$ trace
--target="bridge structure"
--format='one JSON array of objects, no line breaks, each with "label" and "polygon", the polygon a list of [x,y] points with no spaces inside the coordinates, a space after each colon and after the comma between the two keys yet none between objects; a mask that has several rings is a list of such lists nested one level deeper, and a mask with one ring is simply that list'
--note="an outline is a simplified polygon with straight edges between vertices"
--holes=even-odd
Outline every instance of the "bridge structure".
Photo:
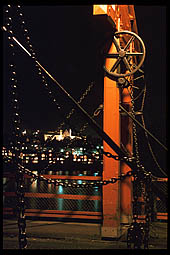
[{"label": "bridge structure", "polygon": [[[103,141],[102,160],[100,156],[101,150],[91,156],[82,154],[75,158],[71,157],[69,161],[67,151],[72,155],[74,146],[70,149],[72,141],[68,142],[63,152],[53,151],[48,152],[48,167],[38,172],[31,170],[26,163],[26,154],[15,148],[20,148],[21,140],[21,134],[18,128],[19,121],[15,119],[14,123],[15,143],[16,147],[9,149],[4,148],[4,159],[16,170],[15,174],[10,171],[4,173],[5,180],[16,180],[17,191],[5,189],[4,196],[5,205],[4,210],[4,215],[16,215],[16,209],[14,203],[17,203],[17,210],[19,230],[19,245],[21,249],[26,248],[26,222],[25,217],[49,217],[57,219],[66,219],[97,220],[101,222],[101,238],[119,238],[124,230],[124,225],[129,226],[127,243],[129,248],[134,242],[134,248],[140,248],[144,242],[144,248],[148,248],[148,241],[149,225],[151,218],[151,181],[155,183],[163,180],[155,177],[143,167],[139,159],[137,133],[136,129],[139,124],[135,118],[137,114],[142,115],[142,112],[134,112],[134,92],[135,86],[134,81],[144,73],[141,69],[145,56],[145,46],[138,34],[134,5],[94,5],[92,23],[97,37],[102,42],[101,51],[104,57],[104,79],[103,83],[104,89],[103,105],[96,110],[91,117],[80,104],[92,86],[88,88],[78,102],[62,86],[37,59],[31,47],[27,49],[11,31],[12,23],[7,15],[8,23],[2,28],[7,34],[12,50],[14,45],[20,47],[35,63],[45,85],[45,75],[51,79],[68,98],[87,123],[96,131]],[[59,171],[63,168],[78,168],[79,175],[64,174]],[[102,110],[103,112],[103,125],[102,129],[93,118]],[[88,174],[83,175],[80,168],[85,171],[86,167],[90,169],[95,167],[94,172],[101,172],[97,176]],[[49,173],[51,167],[57,167],[58,174]],[[38,206],[37,199],[46,201],[44,206]],[[16,116],[16,101],[14,92],[14,113]],[[75,110],[71,110],[66,118],[69,119]],[[140,233],[139,243],[134,239]],[[84,138],[83,143],[88,147],[88,142]],[[163,198],[165,194],[160,192],[159,198]],[[14,79],[13,90],[15,90],[16,79]],[[7,9],[8,14],[11,8],[10,4]],[[100,166],[95,164],[100,159]],[[11,65],[12,73],[16,72]],[[147,129],[143,127],[145,132],[150,133]],[[63,163],[57,165],[57,160]],[[35,182],[38,186],[35,192]],[[13,207],[9,206],[13,200]],[[19,5],[18,10],[22,15]],[[27,34],[27,42],[30,47]],[[81,130],[85,130],[85,124]],[[33,157],[38,157],[36,153]],[[95,194],[96,186],[98,189]]]},{"label": "bridge structure", "polygon": [[[104,119],[103,129],[119,146],[123,143],[129,154],[132,154],[133,143],[132,132],[132,121],[127,116],[123,117],[120,113],[119,106],[120,103],[130,111],[131,111],[131,95],[117,85],[117,81],[113,80],[106,76],[104,77],[104,114],[103,121]],[[122,182],[108,185],[103,187],[103,217],[102,236],[111,237],[119,237],[121,234],[121,223],[130,223],[132,220],[132,191],[131,176]],[[106,15],[107,22],[111,22],[116,31],[129,30],[127,31],[137,32],[136,20],[133,6],[123,5],[112,6],[108,5],[100,6],[96,5],[93,10],[93,14],[102,16],[102,15]],[[111,178],[114,176],[118,176],[121,174],[126,174],[130,169],[125,163],[118,161],[112,160],[104,155],[103,162],[103,178]],[[106,61],[106,67],[110,70],[114,64],[115,60],[108,58]],[[116,46],[113,41],[108,51],[110,53],[117,52]],[[104,141],[104,150],[114,154],[114,151]],[[110,197],[114,197],[114,200],[111,200]]]}]

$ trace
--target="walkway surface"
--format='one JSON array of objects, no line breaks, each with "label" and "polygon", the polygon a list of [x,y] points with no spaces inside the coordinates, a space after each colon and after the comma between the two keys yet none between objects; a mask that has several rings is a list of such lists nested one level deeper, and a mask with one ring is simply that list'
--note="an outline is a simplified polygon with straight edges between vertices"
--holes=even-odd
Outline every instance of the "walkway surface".
[{"label": "walkway surface", "polygon": [[[27,238],[28,244],[27,249],[122,249],[127,250],[126,238],[126,234],[122,235],[118,240],[105,240],[101,239],[101,224],[85,223],[62,222],[46,221],[37,221],[27,220]],[[166,254],[167,250],[167,223],[163,222],[153,222],[151,228],[151,236],[149,244],[149,249],[159,249],[159,254]],[[18,249],[18,228],[16,220],[11,220],[3,219],[3,249]]]}]

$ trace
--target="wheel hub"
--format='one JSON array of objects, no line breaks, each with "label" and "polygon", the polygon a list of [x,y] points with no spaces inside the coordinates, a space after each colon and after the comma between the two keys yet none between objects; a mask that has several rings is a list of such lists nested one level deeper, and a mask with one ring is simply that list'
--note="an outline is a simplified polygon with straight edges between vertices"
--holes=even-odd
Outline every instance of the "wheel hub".
[{"label": "wheel hub", "polygon": [[[136,34],[134,32],[125,30],[125,31],[116,32],[113,36],[113,43],[115,47],[114,46],[113,52],[110,52],[106,54],[106,58],[114,59],[113,65],[111,68],[107,69],[105,65],[103,67],[107,76],[111,79],[117,81],[118,78],[122,78],[128,76],[130,76],[137,72],[142,65],[144,61],[146,53],[145,46],[141,38]],[[138,44],[141,47],[137,47]],[[121,68],[121,67],[123,63],[123,68]],[[121,81],[118,83],[122,83],[122,79]],[[116,39],[121,39],[122,40],[118,40]]]},{"label": "wheel hub", "polygon": [[124,56],[125,58],[126,52],[127,51],[121,50],[117,53],[119,53],[119,57],[123,58]]}]

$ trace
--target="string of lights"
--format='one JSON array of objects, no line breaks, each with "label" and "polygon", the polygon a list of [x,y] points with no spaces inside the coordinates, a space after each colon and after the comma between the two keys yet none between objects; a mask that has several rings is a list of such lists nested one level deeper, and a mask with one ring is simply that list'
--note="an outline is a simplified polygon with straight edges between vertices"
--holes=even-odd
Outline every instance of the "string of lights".
[{"label": "string of lights", "polygon": [[[36,59],[36,53],[30,38],[29,32],[27,27],[26,24],[22,10],[21,6],[19,5],[17,5],[16,8],[17,8],[17,12],[19,19],[18,19],[21,25],[21,34],[23,34],[30,53],[31,53],[31,56]],[[47,93],[51,100],[55,105],[58,110],[62,109],[61,108],[61,107],[57,102],[56,97],[50,87],[47,81],[45,76],[42,73],[42,71],[38,64],[35,61],[35,66],[39,76],[40,76],[42,84],[43,84],[45,89],[46,89]]]},{"label": "string of lights", "polygon": [[[81,103],[91,90],[94,84],[92,82],[77,102],[65,90],[48,72],[38,61],[29,36],[20,6],[17,6],[17,12],[20,18],[21,26],[29,51],[26,50],[13,35],[12,17],[7,16],[4,31],[8,31],[10,36],[8,36],[9,44],[10,45],[13,58],[15,56],[14,45],[11,40],[15,40],[28,54],[34,61],[42,81],[42,82],[48,91],[48,94],[59,110],[60,107],[42,73],[42,69],[49,76],[68,97],[74,103],[78,110],[82,111],[86,119],[90,119],[91,124],[93,124],[99,132],[106,142],[114,148],[118,155],[113,155],[109,152],[101,151],[99,152],[110,158],[117,160],[123,160],[132,169],[125,174],[121,174],[120,176],[111,178],[107,180],[97,181],[84,181],[80,184],[73,180],[64,179],[64,181],[60,179],[53,179],[44,177],[42,174],[35,174],[21,163],[19,155],[21,151],[21,129],[20,125],[21,121],[18,105],[18,85],[16,75],[15,64],[10,64],[11,81],[12,89],[13,115],[13,124],[14,130],[13,132],[15,143],[14,147],[15,151],[11,158],[8,156],[4,156],[4,158],[9,158],[13,160],[11,162],[17,170],[16,172],[17,192],[18,204],[17,202],[18,212],[19,244],[20,249],[25,249],[27,246],[25,213],[24,192],[24,185],[25,183],[24,174],[31,176],[33,180],[43,181],[48,184],[52,184],[58,186],[78,188],[91,186],[92,187],[113,184],[119,181],[123,181],[128,177],[134,177],[133,186],[133,221],[128,230],[127,244],[128,248],[131,248],[133,242],[135,248],[141,248],[142,244],[144,244],[144,248],[147,249],[149,240],[149,232],[151,213],[151,208],[150,204],[151,198],[151,182],[156,179],[151,173],[146,171],[140,160],[137,132],[136,123],[137,122],[133,121],[133,133],[135,152],[131,158],[119,148],[96,124],[93,120],[103,108],[98,106],[98,111],[94,111],[93,117],[89,116],[79,104]],[[145,212],[144,210],[145,219],[145,223],[142,224],[137,222],[139,218],[138,207],[138,201],[140,196],[142,196],[144,200]],[[133,88],[130,93],[131,97],[132,109],[131,115],[135,120],[135,101],[133,92]],[[69,121],[75,110],[73,109],[67,114],[66,121]],[[80,133],[84,131],[87,126],[86,122],[80,130]],[[5,11],[7,15],[11,7],[9,4],[8,9]],[[63,127],[65,122],[62,122],[58,128]],[[70,146],[69,142],[66,149]]]}]

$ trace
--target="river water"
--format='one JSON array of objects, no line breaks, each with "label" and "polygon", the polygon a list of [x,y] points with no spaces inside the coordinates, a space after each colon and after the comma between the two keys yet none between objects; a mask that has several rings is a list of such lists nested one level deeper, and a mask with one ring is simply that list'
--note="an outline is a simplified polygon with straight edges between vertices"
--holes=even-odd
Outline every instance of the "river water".
[{"label": "river water", "polygon": [[[45,182],[39,181],[35,181],[31,183],[31,179],[26,179],[25,184],[25,208],[30,209],[51,210],[55,210],[64,211],[62,210],[71,211],[86,211],[101,212],[101,202],[100,198],[101,194],[101,188],[96,186],[94,187],[88,187],[78,188],[72,187],[54,186],[53,184],[49,184]],[[9,178],[3,178],[3,182],[4,186],[4,192],[11,192],[12,196],[3,196],[4,208],[13,208],[15,211],[16,205],[16,197],[14,192],[16,191],[16,183],[14,178],[9,180]],[[74,171],[74,176],[87,176],[87,170],[82,173]],[[63,172],[58,170],[57,175],[69,175],[68,171]],[[45,174],[51,175],[57,174],[51,171],[49,171]],[[76,180],[77,184],[82,184],[82,180]],[[94,172],[92,176],[98,176],[98,172]],[[56,196],[51,195],[54,194],[59,195],[60,199]],[[77,196],[78,195],[82,196],[79,200]],[[68,195],[65,198],[60,195]],[[37,174],[37,170],[32,172]],[[90,198],[95,195],[94,199]]]}]

